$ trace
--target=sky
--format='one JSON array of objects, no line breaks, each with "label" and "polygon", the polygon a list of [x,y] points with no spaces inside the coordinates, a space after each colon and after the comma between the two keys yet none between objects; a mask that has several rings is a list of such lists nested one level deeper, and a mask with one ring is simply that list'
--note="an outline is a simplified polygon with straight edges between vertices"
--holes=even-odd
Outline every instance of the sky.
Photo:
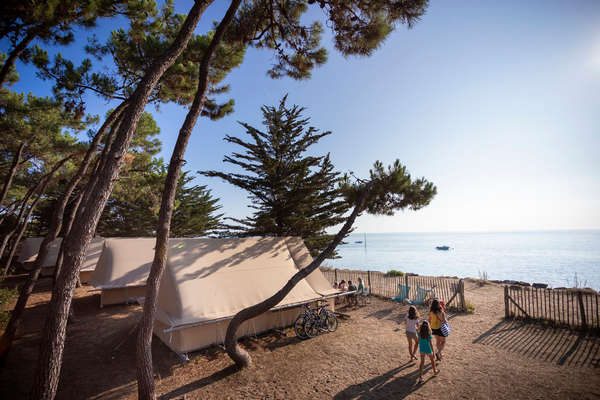
[{"label": "sky", "polygon": [[[398,158],[416,178],[423,176],[437,185],[438,193],[429,206],[421,210],[400,212],[393,216],[361,216],[356,223],[356,232],[510,231],[561,229],[600,229],[600,25],[600,1],[457,1],[431,0],[425,16],[410,30],[400,25],[371,57],[344,57],[335,51],[328,31],[322,40],[330,55],[327,63],[313,72],[311,80],[271,79],[265,73],[274,60],[269,52],[250,48],[242,65],[226,79],[236,104],[234,114],[216,123],[202,118],[195,128],[186,155],[186,169],[237,171],[222,162],[224,156],[238,149],[222,140],[227,135],[245,137],[238,120],[260,127],[262,105],[276,105],[286,93],[290,102],[304,107],[313,127],[334,132],[312,148],[311,154],[321,155],[329,152],[336,169],[365,177],[376,159],[388,164]],[[197,177],[196,182],[207,185],[219,199],[225,216],[242,217],[249,214],[247,194],[216,178]],[[158,109],[148,106],[161,128],[162,157],[168,160],[186,111],[182,106],[167,104]],[[93,31],[78,31],[78,40],[67,48],[54,49],[75,60],[84,58],[85,37],[93,32],[104,39],[120,22],[102,20]],[[51,84],[37,79],[33,67],[17,64],[22,80],[12,88],[41,95],[51,95]],[[205,31],[224,14],[227,2],[217,1],[204,14],[197,31]],[[101,115],[114,105],[90,96],[87,111]],[[176,1],[178,11],[184,12],[191,7],[192,1]],[[307,20],[321,18],[318,8],[308,13]],[[4,52],[8,43],[0,42]]]}]

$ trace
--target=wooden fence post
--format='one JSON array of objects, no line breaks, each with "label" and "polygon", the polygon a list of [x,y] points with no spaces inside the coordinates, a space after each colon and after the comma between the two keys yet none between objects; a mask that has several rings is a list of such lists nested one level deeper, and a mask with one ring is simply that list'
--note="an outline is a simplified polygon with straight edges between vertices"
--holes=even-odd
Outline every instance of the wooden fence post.
[{"label": "wooden fence post", "polygon": [[406,298],[410,299],[409,281],[408,273],[405,273],[404,277],[406,289]]},{"label": "wooden fence post", "polygon": [[466,311],[466,307],[464,291],[464,283],[463,279],[460,279],[459,282],[460,298],[462,311]]},{"label": "wooden fence post", "polygon": [[372,290],[371,285],[371,274],[369,269],[367,272],[367,278],[369,290]]},{"label": "wooden fence post", "polygon": [[583,303],[583,299],[582,290],[577,292],[580,311],[581,321],[581,326],[583,330],[587,330],[587,324],[585,312],[585,308]]},{"label": "wooden fence post", "polygon": [[508,319],[509,317],[509,302],[508,298],[509,296],[508,291],[508,287],[506,284],[504,287],[504,294],[505,312],[505,318]]},{"label": "wooden fence post", "polygon": [[334,271],[334,281],[335,283],[339,283],[338,280],[337,268],[335,268]]}]

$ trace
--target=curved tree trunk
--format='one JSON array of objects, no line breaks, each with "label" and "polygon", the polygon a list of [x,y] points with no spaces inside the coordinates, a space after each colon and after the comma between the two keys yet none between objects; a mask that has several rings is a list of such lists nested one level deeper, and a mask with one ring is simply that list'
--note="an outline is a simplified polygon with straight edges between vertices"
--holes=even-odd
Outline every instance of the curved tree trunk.
[{"label": "curved tree trunk", "polygon": [[165,269],[168,249],[168,241],[176,193],[186,148],[194,126],[204,107],[209,83],[209,68],[212,57],[223,36],[226,29],[232,20],[242,0],[232,0],[225,15],[217,27],[200,65],[197,91],[190,109],[179,132],[170,162],[161,201],[154,258],[146,285],[146,294],[143,309],[143,313],[138,330],[137,351],[137,365],[138,399],[155,399],[155,392],[151,346],[154,321],[161,278]]},{"label": "curved tree trunk", "polygon": [[109,160],[98,173],[95,185],[87,187],[85,191],[93,194],[83,209],[78,211],[74,225],[65,242],[63,265],[54,288],[42,337],[39,360],[34,383],[32,397],[36,399],[54,399],[58,385],[66,332],[66,326],[74,288],[86,250],[93,236],[102,212],[111,193],[122,164],[123,157],[129,146],[139,120],[143,112],[149,96],[164,73],[175,61],[186,47],[201,16],[209,1],[196,0],[177,37],[166,52],[154,62],[132,95],[122,117],[122,121],[110,151],[107,155]]},{"label": "curved tree trunk", "polygon": [[51,218],[47,233],[42,242],[31,271],[25,284],[21,287],[18,299],[16,305],[11,314],[10,318],[0,342],[0,366],[3,365],[11,346],[18,328],[29,297],[33,290],[36,284],[43,267],[43,263],[49,251],[51,243],[56,240],[62,227],[63,219],[66,207],[71,196],[74,190],[86,173],[92,160],[98,146],[108,129],[123,110],[123,105],[121,105],[110,115],[98,131],[88,149],[78,169],[75,174],[71,179],[64,192],[55,205]]},{"label": "curved tree trunk", "polygon": [[242,368],[250,366],[252,363],[250,355],[238,344],[237,337],[237,332],[241,324],[268,311],[282,301],[285,297],[301,280],[305,278],[318,267],[327,257],[331,255],[336,248],[350,230],[355,220],[363,209],[367,194],[371,186],[367,184],[360,195],[352,212],[348,217],[343,226],[330,243],[308,266],[298,271],[277,293],[265,300],[255,305],[242,310],[237,313],[230,322],[226,333],[225,342],[226,350],[228,354],[237,365]]},{"label": "curved tree trunk", "polygon": [[35,37],[35,33],[31,30],[23,39],[20,43],[18,43],[9,55],[6,60],[4,64],[0,70],[0,89],[3,86],[8,76],[8,74],[11,68],[15,63],[17,59],[27,47]]},{"label": "curved tree trunk", "polygon": [[2,188],[2,192],[0,192],[0,205],[2,205],[11,186],[15,175],[19,165],[23,151],[25,147],[25,142],[22,142],[19,147],[14,157],[9,171]]}]

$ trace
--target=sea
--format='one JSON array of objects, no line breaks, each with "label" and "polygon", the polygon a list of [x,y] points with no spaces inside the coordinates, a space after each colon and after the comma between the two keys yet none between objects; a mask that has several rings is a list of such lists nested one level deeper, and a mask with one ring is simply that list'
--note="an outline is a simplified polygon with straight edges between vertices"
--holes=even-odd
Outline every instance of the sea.
[{"label": "sea", "polygon": [[[490,280],[512,280],[533,283],[547,283],[551,287],[589,287],[600,291],[600,230],[563,230],[557,231],[462,233],[352,233],[337,250],[340,258],[324,261],[324,266],[385,272],[392,269],[424,275],[482,278],[485,273]],[[448,251],[436,250],[436,246],[450,246]]]}]

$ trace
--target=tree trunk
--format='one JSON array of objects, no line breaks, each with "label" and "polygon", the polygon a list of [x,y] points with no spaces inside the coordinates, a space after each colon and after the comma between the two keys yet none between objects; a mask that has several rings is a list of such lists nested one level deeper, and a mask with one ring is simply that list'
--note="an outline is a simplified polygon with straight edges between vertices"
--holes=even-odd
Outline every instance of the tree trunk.
[{"label": "tree trunk", "polygon": [[54,285],[62,267],[64,251],[64,245],[65,241],[64,238],[66,238],[70,232],[77,212],[83,198],[83,190],[76,198],[73,205],[72,209],[67,216],[64,222],[63,235],[63,240],[60,247],[58,255],[54,274],[53,275],[53,285]]},{"label": "tree trunk", "polygon": [[227,27],[232,20],[242,0],[233,0],[230,5],[225,15],[217,27],[199,67],[199,77],[197,90],[191,107],[179,132],[177,140],[170,162],[161,201],[154,258],[146,285],[146,294],[143,309],[143,314],[138,331],[137,350],[137,365],[138,399],[155,399],[155,390],[151,346],[154,321],[161,278],[165,269],[168,250],[168,242],[175,198],[186,148],[194,126],[204,107],[209,81],[209,68],[212,57],[222,38]]},{"label": "tree trunk", "polygon": [[228,354],[237,365],[242,368],[250,366],[252,363],[250,355],[238,344],[237,337],[237,332],[241,324],[266,312],[282,301],[285,297],[301,280],[305,278],[318,267],[327,257],[331,255],[336,248],[350,230],[356,218],[364,208],[366,197],[370,189],[370,184],[367,184],[357,200],[354,209],[347,219],[343,226],[330,243],[308,266],[298,271],[277,293],[265,300],[255,305],[242,310],[237,313],[230,322],[226,333],[225,342],[226,350]]},{"label": "tree trunk", "polygon": [[123,113],[120,113],[119,118],[114,123],[108,136],[107,141],[99,158],[98,159],[90,178],[84,190],[82,199],[77,206],[82,208],[75,211],[83,213],[87,204],[91,202],[91,197],[95,195],[94,191],[88,189],[95,186],[98,180],[99,176],[98,172],[101,171],[109,160],[109,154],[111,149],[117,132],[120,128],[123,118]]},{"label": "tree trunk", "polygon": [[[107,139],[107,143],[98,158],[89,181],[85,187],[93,185],[97,173],[102,162],[104,162],[113,137],[120,124],[122,114],[126,106],[127,102],[125,101],[118,106],[109,116],[98,132],[90,148],[97,148],[101,141],[106,135],[107,130],[110,126],[110,131]],[[86,190],[82,189],[82,191],[77,197],[68,215],[64,225],[63,234],[63,238],[66,238],[72,227],[76,215],[82,202]],[[52,279],[54,285],[62,267],[65,241],[63,240],[60,247],[54,273]],[[91,161],[91,157],[85,166],[85,169],[76,183],[79,184],[83,178]],[[68,202],[68,197],[64,203],[63,214]],[[56,232],[59,234],[62,227]],[[101,137],[97,137],[101,132]],[[75,189],[75,184],[71,191]]]},{"label": "tree trunk", "polygon": [[19,147],[14,157],[9,171],[4,183],[2,190],[0,194],[0,205],[2,205],[11,186],[15,175],[18,168],[23,151],[25,147],[25,142],[22,142]]},{"label": "tree trunk", "polygon": [[[0,245],[0,260],[2,260],[3,255],[8,243],[14,232],[10,232],[5,235],[4,236]],[[4,275],[6,275],[7,271],[6,272],[5,270]]]},{"label": "tree trunk", "polygon": [[140,117],[143,112],[149,96],[164,73],[175,61],[187,45],[204,10],[212,2],[197,0],[185,20],[177,37],[166,52],[154,62],[132,95],[123,114],[121,124],[108,154],[108,161],[98,173],[96,183],[92,186],[88,185],[85,192],[93,193],[85,208],[78,211],[75,223],[65,241],[63,264],[54,288],[42,337],[38,365],[35,377],[32,396],[36,399],[54,399],[58,386],[66,331],[66,327],[73,291],[86,250],[93,236],[99,219],[109,197],[121,167],[124,155],[128,148]]},{"label": "tree trunk", "polygon": [[[69,156],[56,163],[52,170],[41,179],[36,186],[36,191],[39,192],[37,196],[28,209],[28,210],[24,217],[15,237],[13,245],[6,261],[4,275],[7,273],[23,235],[28,225],[31,215],[37,204],[43,195],[53,176],[72,156]],[[0,345],[0,357],[2,353],[2,348]],[[26,203],[24,203],[22,207],[26,208]]]},{"label": "tree trunk", "polygon": [[20,43],[18,43],[9,55],[4,64],[0,70],[0,89],[4,85],[11,67],[15,64],[16,60],[22,53],[27,47],[35,37],[35,33],[30,30]]},{"label": "tree trunk", "polygon": [[[54,169],[48,173],[40,178],[36,184],[36,185],[30,188],[21,201],[19,212],[16,219],[16,223],[14,228],[6,235],[12,236],[18,231],[21,221],[25,221],[24,216],[27,209],[28,211],[28,202],[32,195],[38,191],[39,191],[49,174],[53,174],[55,172]],[[14,242],[12,247],[10,245],[10,255],[15,253],[18,242]],[[4,275],[6,275],[10,266],[12,260],[8,260],[5,264]]]},{"label": "tree trunk", "polygon": [[[56,240],[62,227],[63,219],[66,207],[71,196],[74,190],[86,173],[92,161],[94,155],[99,144],[108,129],[123,110],[123,105],[121,105],[110,115],[98,131],[88,149],[78,169],[72,178],[54,207],[47,233],[41,244],[31,272],[25,284],[21,287],[19,297],[0,342],[0,366],[2,366],[5,360],[21,321],[22,316],[29,297],[35,286],[42,270],[44,261],[49,251],[51,243]],[[33,204],[30,211],[34,208]]]}]

